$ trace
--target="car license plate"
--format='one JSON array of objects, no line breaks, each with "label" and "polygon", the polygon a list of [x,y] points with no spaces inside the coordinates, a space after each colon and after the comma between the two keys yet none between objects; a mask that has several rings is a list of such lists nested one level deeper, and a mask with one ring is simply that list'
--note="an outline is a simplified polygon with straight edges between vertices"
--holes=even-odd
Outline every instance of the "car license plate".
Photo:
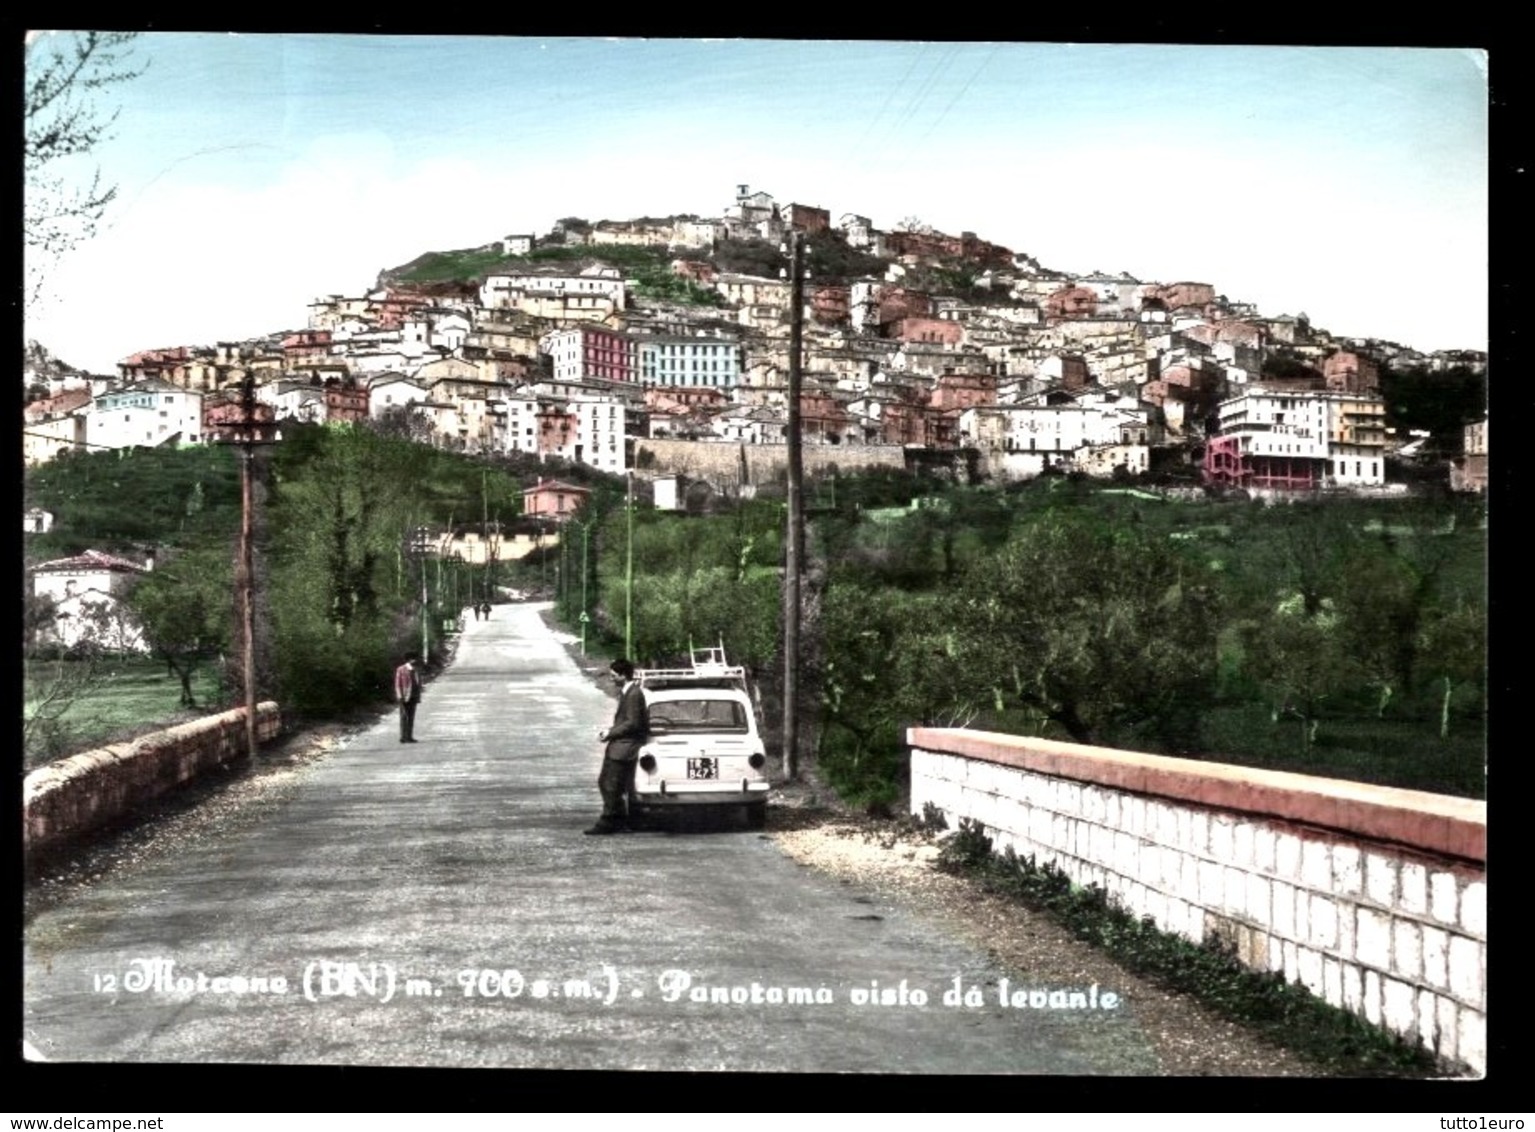
[{"label": "car license plate", "polygon": [[687,763],[687,779],[717,779],[719,775],[718,758],[688,758]]}]

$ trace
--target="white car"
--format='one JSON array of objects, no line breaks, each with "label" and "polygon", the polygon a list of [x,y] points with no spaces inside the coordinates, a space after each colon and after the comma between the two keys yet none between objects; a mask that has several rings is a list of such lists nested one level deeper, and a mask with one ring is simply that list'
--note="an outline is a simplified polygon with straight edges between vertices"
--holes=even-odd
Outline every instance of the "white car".
[{"label": "white car", "polygon": [[744,668],[725,664],[722,648],[695,651],[692,668],[638,670],[635,675],[645,693],[650,729],[636,766],[630,803],[632,813],[675,811],[678,806],[744,807],[749,827],[762,828],[770,784],[767,777],[765,749]]}]

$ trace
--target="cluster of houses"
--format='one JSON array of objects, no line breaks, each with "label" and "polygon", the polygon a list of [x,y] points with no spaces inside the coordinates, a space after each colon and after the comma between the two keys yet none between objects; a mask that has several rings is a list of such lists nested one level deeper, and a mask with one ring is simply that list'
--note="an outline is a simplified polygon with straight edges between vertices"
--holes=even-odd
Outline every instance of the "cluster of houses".
[{"label": "cluster of houses", "polygon": [[[778,446],[785,441],[792,293],[787,280],[720,272],[709,254],[724,239],[782,240],[795,231],[834,238],[881,261],[882,273],[848,280],[809,281],[802,295],[801,423],[806,444],[976,450],[990,475],[1028,477],[1055,465],[1098,475],[1146,471],[1162,453],[1199,461],[1211,482],[1262,488],[1366,487],[1383,483],[1389,444],[1379,392],[1378,365],[1486,365],[1481,354],[1421,356],[1395,344],[1335,339],[1300,316],[1265,317],[1202,282],[1148,283],[1123,275],[1062,273],[971,234],[876,229],[868,218],[773,199],[742,184],[721,216],[558,224],[547,237],[509,236],[500,242],[506,265],[477,280],[425,286],[388,282],[363,296],[326,296],[310,304],[306,327],[261,340],[147,350],[121,360],[113,377],[65,377],[25,410],[23,451],[28,463],[46,462],[62,450],[203,443],[205,410],[248,380],[279,421],[388,422],[419,441],[470,453],[552,455],[616,474],[630,471],[637,440]],[[604,247],[664,248],[677,275],[719,294],[713,307],[641,299],[622,271],[604,260]],[[929,267],[959,265],[971,282],[961,296],[922,288]],[[1296,378],[1266,375],[1265,359],[1283,354]],[[536,246],[566,247],[559,260],[526,258]]]}]

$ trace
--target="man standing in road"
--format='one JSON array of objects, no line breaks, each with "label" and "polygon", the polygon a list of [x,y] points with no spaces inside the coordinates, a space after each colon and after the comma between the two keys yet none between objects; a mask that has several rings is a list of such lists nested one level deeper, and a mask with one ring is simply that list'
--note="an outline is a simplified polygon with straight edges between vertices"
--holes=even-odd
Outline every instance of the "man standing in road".
[{"label": "man standing in road", "polygon": [[610,664],[610,676],[619,688],[619,699],[612,725],[598,736],[607,744],[598,783],[603,805],[602,815],[593,827],[584,832],[589,835],[602,835],[625,831],[630,828],[626,808],[626,801],[639,752],[647,736],[649,727],[648,712],[643,691],[634,677],[634,665],[621,657]]},{"label": "man standing in road", "polygon": [[417,743],[413,735],[415,713],[422,694],[422,683],[415,655],[409,655],[394,672],[394,694],[399,705],[400,719],[400,743]]}]

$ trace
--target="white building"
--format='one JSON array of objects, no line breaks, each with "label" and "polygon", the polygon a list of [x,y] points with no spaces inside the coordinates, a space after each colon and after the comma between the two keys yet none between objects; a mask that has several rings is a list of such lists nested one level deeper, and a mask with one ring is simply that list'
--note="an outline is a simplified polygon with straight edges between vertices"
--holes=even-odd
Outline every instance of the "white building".
[{"label": "white building", "polygon": [[627,469],[625,446],[627,419],[627,408],[620,400],[605,398],[579,398],[570,402],[569,410],[577,419],[575,446],[570,458],[614,474],[624,474]]},{"label": "white building", "polygon": [[976,407],[964,410],[959,417],[960,443],[997,454],[997,466],[1006,475],[1024,477],[1038,474],[1045,466],[1068,465],[1095,476],[1107,476],[1120,467],[1133,474],[1148,470],[1151,444],[1157,440],[1149,411],[1114,398],[1090,395],[1068,405],[1017,405]]},{"label": "white building", "polygon": [[175,441],[185,444],[202,443],[202,397],[200,393],[184,390],[160,381],[144,381],[127,388],[98,396],[86,414],[86,442],[93,447],[118,449],[136,446],[155,447]]},{"label": "white building", "polygon": [[119,596],[153,566],[152,562],[142,565],[89,549],[79,556],[47,562],[36,567],[33,574],[33,595],[51,600],[55,617],[40,633],[38,643],[68,648],[87,642],[117,652],[146,652],[150,650],[139,625]]},{"label": "white building", "polygon": [[674,223],[673,233],[670,246],[675,249],[694,248],[711,248],[717,240],[725,237],[725,226],[716,220],[702,220],[686,218],[678,218]]},{"label": "white building", "polygon": [[292,419],[303,422],[318,422],[326,420],[326,406],[323,386],[301,379],[280,379],[256,387],[256,397],[259,402],[272,405],[278,420]]},{"label": "white building", "polygon": [[763,406],[751,407],[744,406],[716,416],[713,421],[713,428],[716,435],[726,441],[750,444],[780,444],[785,442],[786,423],[783,413]]},{"label": "white building", "polygon": [[1219,438],[1234,438],[1236,451],[1248,472],[1260,482],[1311,478],[1320,485],[1344,487],[1382,485],[1385,481],[1385,403],[1378,395],[1265,389],[1259,386],[1219,404]]},{"label": "white building", "polygon": [[23,429],[23,460],[29,467],[48,462],[64,451],[84,450],[87,442],[87,419],[89,408],[83,407],[73,411],[41,420],[25,421]]},{"label": "white building", "polygon": [[638,339],[640,380],[648,385],[695,387],[701,386],[729,390],[739,385],[741,376],[741,351],[739,342],[733,339],[698,336],[658,336]]},{"label": "white building", "polygon": [[544,293],[562,296],[590,296],[607,298],[618,311],[626,306],[625,285],[621,272],[602,263],[594,263],[577,272],[558,267],[487,276],[480,289],[480,305],[487,308],[507,308],[517,306],[521,293]]},{"label": "white building", "polygon": [[369,382],[369,417],[375,419],[381,418],[393,410],[425,401],[428,396],[427,390],[421,383],[398,372],[389,372],[381,374]]},{"label": "white building", "polygon": [[401,327],[401,348],[407,355],[425,357],[432,354],[453,353],[461,347],[472,329],[472,322],[461,312],[443,309],[427,309],[403,320]]},{"label": "white building", "polygon": [[501,429],[498,446],[501,451],[535,453],[539,452],[538,423],[539,402],[533,394],[521,392],[492,402],[493,407],[497,407],[501,417]]}]

